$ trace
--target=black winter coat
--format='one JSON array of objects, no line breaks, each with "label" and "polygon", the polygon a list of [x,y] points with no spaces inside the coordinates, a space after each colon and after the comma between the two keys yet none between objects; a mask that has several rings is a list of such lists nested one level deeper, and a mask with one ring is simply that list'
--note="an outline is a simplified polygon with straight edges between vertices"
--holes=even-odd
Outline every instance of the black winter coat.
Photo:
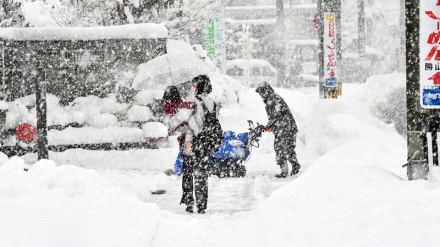
[{"label": "black winter coat", "polygon": [[291,112],[288,106],[282,97],[276,93],[271,86],[267,83],[262,83],[256,90],[263,98],[264,103],[267,104],[265,108],[268,116],[268,125],[271,127],[275,137],[274,147],[277,154],[281,154],[283,152],[289,154],[293,151],[296,145],[296,135],[298,131],[297,125]]}]

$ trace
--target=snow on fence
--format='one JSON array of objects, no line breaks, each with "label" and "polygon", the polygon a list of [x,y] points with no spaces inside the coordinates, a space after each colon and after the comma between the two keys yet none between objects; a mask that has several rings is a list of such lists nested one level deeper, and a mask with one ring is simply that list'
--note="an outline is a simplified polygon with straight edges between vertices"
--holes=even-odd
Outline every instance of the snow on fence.
[{"label": "snow on fence", "polygon": [[[97,96],[101,98],[106,98],[115,93],[115,86],[125,73],[134,71],[137,66],[165,53],[168,30],[163,25],[155,24],[138,24],[107,27],[67,27],[45,28],[0,28],[0,68],[1,88],[3,99],[10,103],[16,100],[36,93],[35,71],[41,67],[47,93],[58,98],[61,106],[68,106],[74,104],[74,100],[80,97]],[[152,148],[156,146],[157,138],[137,137],[130,141],[114,138],[99,138],[86,142],[58,143],[50,144],[53,138],[49,138],[49,150],[60,151],[71,148],[102,149]],[[19,145],[19,141],[10,136],[5,136],[2,140],[2,150],[9,155],[20,154],[28,152],[35,152],[35,145]],[[120,126],[122,133],[138,133],[142,135],[141,125],[135,125],[128,126]],[[69,123],[65,126],[53,126],[49,124],[48,129],[63,130],[67,128],[82,127],[87,126],[83,123]],[[15,126],[6,126],[2,133],[15,133]],[[35,115],[35,102],[31,102],[24,111],[31,109],[30,113]],[[16,112],[11,112],[6,121],[10,120]],[[20,123],[26,122],[25,118],[19,118]],[[101,133],[102,128],[96,128],[96,132]],[[50,107],[47,114],[52,116]]]}]

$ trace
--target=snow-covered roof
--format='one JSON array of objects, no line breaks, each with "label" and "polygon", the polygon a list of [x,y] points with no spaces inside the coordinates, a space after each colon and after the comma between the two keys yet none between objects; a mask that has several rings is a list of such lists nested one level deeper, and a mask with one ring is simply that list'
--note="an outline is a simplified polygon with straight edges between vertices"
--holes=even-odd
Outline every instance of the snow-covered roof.
[{"label": "snow-covered roof", "polygon": [[139,24],[99,27],[45,27],[23,28],[0,28],[0,39],[13,40],[89,40],[112,39],[147,39],[168,38],[168,30],[164,25],[149,23],[145,23],[143,24]]},{"label": "snow-covered roof", "polygon": [[[248,62],[249,62],[249,66],[250,68],[257,67],[265,67],[270,69],[272,73],[273,72],[277,72],[276,71],[268,61],[261,59],[250,59]],[[236,59],[228,61],[227,62],[226,68],[228,69],[234,67],[234,66],[242,69],[246,68],[247,65],[247,61],[243,59]]]}]

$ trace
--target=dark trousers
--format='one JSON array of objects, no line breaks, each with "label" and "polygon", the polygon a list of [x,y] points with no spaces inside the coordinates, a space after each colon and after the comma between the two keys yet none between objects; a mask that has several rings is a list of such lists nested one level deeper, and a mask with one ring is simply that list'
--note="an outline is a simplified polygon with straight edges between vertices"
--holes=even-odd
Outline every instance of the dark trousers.
[{"label": "dark trousers", "polygon": [[208,160],[203,158],[199,155],[191,156],[187,156],[183,155],[183,160],[182,165],[183,169],[182,184],[183,195],[180,203],[183,203],[187,206],[192,206],[194,203],[194,196],[195,194],[196,204],[198,209],[207,209],[208,189]]},{"label": "dark trousers", "polygon": [[287,161],[292,164],[292,169],[297,166],[299,166],[295,149],[296,147],[296,134],[292,135],[282,136],[275,136],[275,140],[274,147],[276,155],[276,161],[279,166],[283,170],[287,169]]}]

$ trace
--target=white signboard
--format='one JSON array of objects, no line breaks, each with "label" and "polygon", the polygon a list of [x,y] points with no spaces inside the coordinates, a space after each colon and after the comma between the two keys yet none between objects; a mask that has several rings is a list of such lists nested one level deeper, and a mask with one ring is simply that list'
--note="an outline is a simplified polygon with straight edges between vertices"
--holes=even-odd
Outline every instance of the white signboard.
[{"label": "white signboard", "polygon": [[324,87],[337,87],[337,61],[336,26],[336,17],[334,12],[327,12],[323,14],[324,36]]},{"label": "white signboard", "polygon": [[214,51],[214,55],[216,59],[217,65],[217,66],[222,74],[226,74],[226,53],[225,38],[226,40],[225,31],[225,30],[224,8],[219,8],[214,11],[214,47],[215,47]]},{"label": "white signboard", "polygon": [[436,0],[420,0],[420,58],[420,90],[421,106],[424,108],[440,108],[440,1]]}]

